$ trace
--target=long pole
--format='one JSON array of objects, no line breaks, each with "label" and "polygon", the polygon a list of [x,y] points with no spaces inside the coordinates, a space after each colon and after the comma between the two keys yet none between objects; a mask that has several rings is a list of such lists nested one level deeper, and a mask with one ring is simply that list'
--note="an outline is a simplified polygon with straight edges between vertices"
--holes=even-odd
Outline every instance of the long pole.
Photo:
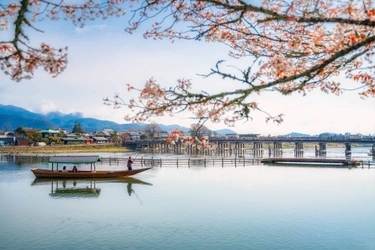
[{"label": "long pole", "polygon": [[140,153],[138,153],[134,159],[134,160],[138,157]]}]

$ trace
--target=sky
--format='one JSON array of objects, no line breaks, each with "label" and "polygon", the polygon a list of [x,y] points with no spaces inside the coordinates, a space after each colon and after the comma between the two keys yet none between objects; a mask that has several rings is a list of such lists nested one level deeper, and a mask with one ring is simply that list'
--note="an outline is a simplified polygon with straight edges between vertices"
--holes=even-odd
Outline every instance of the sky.
[{"label": "sky", "polygon": [[[222,44],[197,41],[176,41],[144,39],[141,30],[131,35],[123,31],[127,25],[126,18],[111,18],[104,21],[98,20],[89,23],[83,28],[79,28],[67,21],[38,22],[34,25],[44,33],[28,30],[31,44],[47,43],[55,47],[69,47],[68,66],[64,72],[55,78],[41,70],[36,71],[33,79],[14,82],[0,70],[0,104],[17,106],[33,112],[42,113],[57,111],[67,114],[77,112],[83,113],[83,117],[114,121],[121,124],[129,123],[123,119],[128,112],[125,107],[118,109],[103,104],[103,98],[112,98],[116,92],[124,99],[132,97],[127,90],[126,83],[142,89],[147,80],[153,76],[162,87],[168,88],[175,85],[178,79],[186,78],[192,81],[194,90],[204,90],[210,93],[243,88],[244,85],[215,77],[204,78],[198,75],[208,73],[218,60],[227,60],[227,65],[246,65],[248,58],[239,62],[235,59],[228,57],[228,47]],[[375,98],[361,99],[356,91],[348,91],[339,96],[328,94],[316,90],[304,96],[296,93],[286,96],[271,92],[265,92],[255,96],[254,99],[262,109],[273,115],[284,114],[284,122],[278,125],[272,122],[265,123],[266,115],[259,112],[252,113],[252,120],[236,122],[235,127],[228,127],[239,134],[254,133],[265,135],[281,135],[296,132],[314,135],[326,132],[375,135]],[[195,122],[187,112],[171,117],[167,116],[150,119],[152,121],[167,125],[173,124],[188,127]],[[212,130],[228,128],[224,123],[213,124],[208,122],[206,126]],[[5,39],[10,38],[12,32],[0,31]]]}]

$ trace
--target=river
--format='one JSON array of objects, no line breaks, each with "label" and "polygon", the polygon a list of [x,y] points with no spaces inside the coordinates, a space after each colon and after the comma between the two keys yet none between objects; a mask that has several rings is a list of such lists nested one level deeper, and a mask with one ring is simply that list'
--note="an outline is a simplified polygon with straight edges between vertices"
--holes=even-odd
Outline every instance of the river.
[{"label": "river", "polygon": [[[230,249],[317,249],[322,250],[341,249],[375,249],[375,166],[362,168],[295,166],[291,165],[277,166],[268,165],[225,166],[157,167],[136,176],[132,179],[115,180],[36,180],[30,169],[36,167],[47,167],[47,163],[29,164],[18,164],[11,162],[0,162],[0,250],[29,249]],[[367,148],[353,148],[352,158],[370,161]],[[329,149],[328,157],[343,157],[343,149]],[[151,155],[156,158],[169,157],[177,157],[174,155]],[[103,154],[107,156],[128,156],[128,154]],[[286,150],[284,157],[294,153]],[[305,155],[314,154],[307,149]]]}]

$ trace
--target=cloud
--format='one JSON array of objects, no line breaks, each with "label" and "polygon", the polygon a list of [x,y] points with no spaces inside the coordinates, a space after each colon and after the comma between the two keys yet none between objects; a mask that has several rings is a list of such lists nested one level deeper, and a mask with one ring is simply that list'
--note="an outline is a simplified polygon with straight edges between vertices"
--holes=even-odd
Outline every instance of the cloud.
[{"label": "cloud", "polygon": [[50,100],[41,100],[41,103],[39,107],[36,111],[39,113],[46,114],[54,111],[58,111],[57,106],[54,101]]}]

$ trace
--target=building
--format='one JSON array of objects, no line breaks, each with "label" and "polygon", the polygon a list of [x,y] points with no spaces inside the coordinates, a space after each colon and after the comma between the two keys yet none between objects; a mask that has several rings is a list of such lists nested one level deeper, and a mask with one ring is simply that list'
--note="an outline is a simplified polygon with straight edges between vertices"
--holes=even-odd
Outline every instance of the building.
[{"label": "building", "polygon": [[2,146],[7,145],[15,145],[15,137],[13,133],[5,133],[4,135],[0,135],[0,143]]},{"label": "building", "polygon": [[55,136],[59,136],[60,134],[60,132],[55,130],[49,129],[45,129],[47,130],[41,130],[40,133],[42,134],[42,138],[47,138]]},{"label": "building", "polygon": [[114,132],[114,130],[110,129],[102,129],[104,130],[95,133],[95,137],[101,137],[110,138]]},{"label": "building", "polygon": [[110,142],[108,141],[110,140],[104,137],[92,137],[94,143],[101,144]]},{"label": "building", "polygon": [[225,134],[225,137],[228,139],[238,139],[239,138],[239,134]]},{"label": "building", "polygon": [[93,140],[85,137],[80,137],[72,138],[64,137],[66,138],[62,138],[62,142],[63,141],[65,145],[78,144],[92,144],[93,142]]}]

